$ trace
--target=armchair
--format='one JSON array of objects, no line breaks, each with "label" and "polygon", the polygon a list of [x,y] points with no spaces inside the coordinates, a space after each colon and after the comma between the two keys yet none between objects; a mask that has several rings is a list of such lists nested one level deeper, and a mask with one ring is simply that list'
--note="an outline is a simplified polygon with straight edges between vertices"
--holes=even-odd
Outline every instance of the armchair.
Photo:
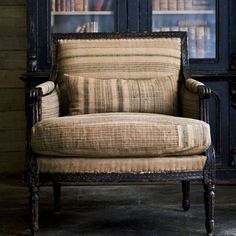
[{"label": "armchair", "polygon": [[208,124],[208,102],[211,92],[204,84],[189,77],[186,34],[181,32],[163,32],[164,33],[132,34],[104,33],[92,34],[55,34],[53,40],[53,66],[50,80],[33,88],[29,92],[31,107],[28,118],[30,131],[27,156],[27,177],[30,194],[30,203],[32,215],[32,232],[38,229],[39,186],[47,182],[53,183],[55,211],[60,211],[60,191],[61,183],[70,182],[78,184],[88,182],[98,183],[117,182],[153,182],[159,180],[177,180],[182,182],[183,200],[182,204],[184,210],[188,210],[190,206],[189,193],[191,180],[202,180],[204,189],[207,234],[211,236],[214,226],[214,213],[215,161],[214,150],[211,144],[210,128]]}]

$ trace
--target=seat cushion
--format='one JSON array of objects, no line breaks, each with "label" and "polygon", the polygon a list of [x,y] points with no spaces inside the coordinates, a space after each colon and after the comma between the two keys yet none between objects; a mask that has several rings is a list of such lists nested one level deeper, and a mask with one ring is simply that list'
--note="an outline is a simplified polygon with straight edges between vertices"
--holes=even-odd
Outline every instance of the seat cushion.
[{"label": "seat cushion", "polygon": [[159,114],[143,113],[121,113],[101,113],[80,115],[46,119],[39,122],[32,128],[32,145],[33,151],[41,155],[58,156],[96,157],[101,157],[105,158],[114,157],[153,157],[166,156],[193,155],[202,153],[210,146],[211,142],[209,125],[202,121]]}]

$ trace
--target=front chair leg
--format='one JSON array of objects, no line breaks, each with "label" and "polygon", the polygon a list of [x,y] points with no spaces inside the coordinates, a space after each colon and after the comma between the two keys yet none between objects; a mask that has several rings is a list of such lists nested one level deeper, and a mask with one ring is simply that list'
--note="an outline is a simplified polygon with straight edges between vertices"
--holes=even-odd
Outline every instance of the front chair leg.
[{"label": "front chair leg", "polygon": [[190,181],[181,181],[182,185],[182,192],[183,196],[182,203],[183,210],[185,211],[189,210],[190,206]]},{"label": "front chair leg", "polygon": [[212,236],[213,235],[214,223],[214,216],[215,198],[215,194],[214,189],[215,191],[215,185],[212,183],[208,183],[210,184],[204,184],[204,191],[205,189],[204,196],[205,207],[206,219],[205,224],[208,236]]},{"label": "front chair leg", "polygon": [[33,236],[35,232],[38,231],[39,227],[38,221],[39,217],[38,218],[39,212],[39,185],[38,178],[38,174],[37,172],[35,173],[31,173],[27,176],[29,176],[29,189],[30,193],[29,200],[31,215],[31,228],[32,234]]},{"label": "front chair leg", "polygon": [[60,213],[61,206],[59,205],[61,205],[60,202],[61,188],[61,184],[57,182],[53,182],[53,186],[54,202],[54,212],[58,214],[59,213]]}]

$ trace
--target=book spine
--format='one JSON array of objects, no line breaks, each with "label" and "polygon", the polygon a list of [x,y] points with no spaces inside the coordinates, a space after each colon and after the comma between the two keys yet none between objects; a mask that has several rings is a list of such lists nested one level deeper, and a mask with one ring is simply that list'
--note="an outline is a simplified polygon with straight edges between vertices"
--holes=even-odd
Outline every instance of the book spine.
[{"label": "book spine", "polygon": [[168,3],[168,9],[172,11],[178,10],[177,9],[177,0],[169,0]]},{"label": "book spine", "polygon": [[71,11],[71,9],[70,0],[65,0],[66,4],[66,6],[65,10],[67,11]]},{"label": "book spine", "polygon": [[51,12],[55,12],[56,10],[56,2],[57,1],[53,0],[51,2]]},{"label": "book spine", "polygon": [[191,58],[195,58],[197,57],[196,40],[196,31],[195,27],[188,27],[188,39],[189,51],[189,55]]},{"label": "book spine", "polygon": [[70,0],[70,5],[71,9],[69,10],[74,11],[75,11],[75,0]]},{"label": "book spine", "polygon": [[104,0],[98,0],[96,7],[95,11],[96,10],[97,11],[101,11],[104,4]]},{"label": "book spine", "polygon": [[113,8],[113,0],[108,0],[107,2],[106,9],[107,11],[111,11]]},{"label": "book spine", "polygon": [[56,12],[60,12],[61,10],[61,0],[55,0],[55,10]]},{"label": "book spine", "polygon": [[212,45],[211,31],[210,27],[206,26],[205,29],[205,33],[204,31],[205,35],[205,57],[209,57],[210,59],[212,51],[212,47],[213,43]]},{"label": "book spine", "polygon": [[155,11],[159,11],[160,9],[160,0],[156,0],[152,1],[153,6],[152,4],[152,9]]},{"label": "book spine", "polygon": [[185,10],[192,10],[193,7],[192,0],[185,0],[184,2],[184,6]]},{"label": "book spine", "polygon": [[89,0],[84,0],[83,5],[83,10],[85,11],[89,11]]},{"label": "book spine", "polygon": [[61,0],[61,11],[66,11],[66,0]]},{"label": "book spine", "polygon": [[75,0],[75,11],[83,11],[84,9],[84,1],[82,0]]},{"label": "book spine", "polygon": [[166,11],[167,9],[168,11],[168,1],[166,0],[160,0],[160,10]]},{"label": "book spine", "polygon": [[205,43],[204,39],[205,35],[205,31],[204,26],[200,26],[196,27],[196,40],[197,56],[199,58],[204,58],[205,54]]},{"label": "book spine", "polygon": [[178,0],[177,3],[177,9],[180,10],[184,10],[185,8],[185,0]]}]

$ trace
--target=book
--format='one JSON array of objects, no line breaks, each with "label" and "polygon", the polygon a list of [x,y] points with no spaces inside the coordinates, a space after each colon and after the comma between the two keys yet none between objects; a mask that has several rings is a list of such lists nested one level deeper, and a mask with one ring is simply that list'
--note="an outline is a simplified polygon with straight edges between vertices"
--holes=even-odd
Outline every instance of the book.
[{"label": "book", "polygon": [[168,3],[168,10],[177,10],[177,0],[169,0]]},{"label": "book", "polygon": [[205,52],[205,39],[204,41],[205,33],[205,27],[203,26],[197,26],[196,29],[196,43],[197,57],[200,58],[204,58]]},{"label": "book", "polygon": [[61,0],[61,11],[66,11],[66,0]]},{"label": "book", "polygon": [[204,38],[205,42],[205,57],[210,57],[210,56],[212,52],[212,44],[213,46],[212,42],[211,33],[211,28],[207,26],[204,28],[205,40]]},{"label": "book", "polygon": [[196,42],[196,32],[195,27],[188,27],[188,41],[189,51],[189,55],[191,58],[195,58],[197,57]]},{"label": "book", "polygon": [[51,12],[55,12],[56,10],[56,2],[57,1],[53,0],[51,2]]},{"label": "book", "polygon": [[185,0],[184,3],[184,9],[187,10],[192,10],[193,6],[192,0]]},{"label": "book", "polygon": [[168,1],[166,0],[160,0],[160,10],[166,11],[167,9],[168,11]]},{"label": "book", "polygon": [[84,9],[84,1],[82,0],[75,0],[75,11],[83,11]]},{"label": "book", "polygon": [[185,8],[185,0],[178,0],[177,3],[177,9],[180,10],[184,10]]},{"label": "book", "polygon": [[66,2],[65,5],[65,11],[71,11],[71,4],[70,0],[63,0]]},{"label": "book", "polygon": [[106,2],[106,6],[105,10],[108,11],[114,10],[113,9],[113,5],[114,1],[112,0],[107,0]]},{"label": "book", "polygon": [[55,10],[56,12],[60,12],[61,10],[61,0],[55,0]]},{"label": "book", "polygon": [[152,9],[155,11],[159,11],[160,9],[160,0],[153,0],[152,3]]},{"label": "book", "polygon": [[85,11],[89,11],[90,10],[89,5],[89,0],[84,0],[83,3],[83,10]]},{"label": "book", "polygon": [[98,0],[96,6],[95,10],[97,11],[101,11],[104,4],[104,0]]},{"label": "book", "polygon": [[70,0],[70,11],[75,11],[75,0]]}]

